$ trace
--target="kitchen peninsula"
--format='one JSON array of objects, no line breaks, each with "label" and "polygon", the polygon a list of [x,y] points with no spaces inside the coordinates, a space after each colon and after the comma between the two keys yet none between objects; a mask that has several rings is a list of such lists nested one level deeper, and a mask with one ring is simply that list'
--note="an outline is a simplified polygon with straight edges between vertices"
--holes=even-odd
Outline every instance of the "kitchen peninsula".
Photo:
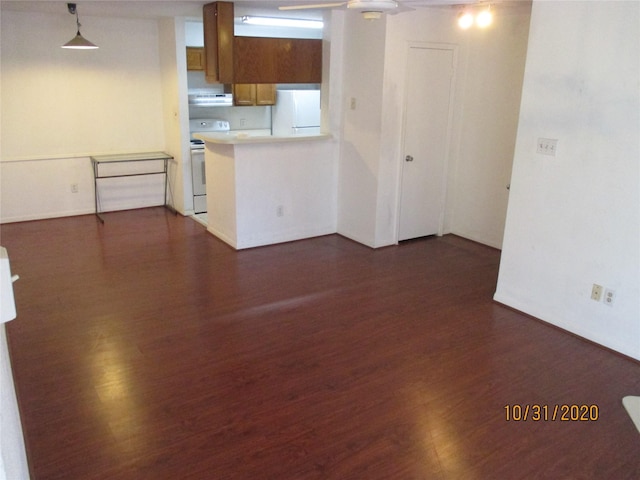
[{"label": "kitchen peninsula", "polygon": [[330,135],[290,136],[253,136],[238,134],[213,134],[195,135],[205,142],[205,152],[208,222],[208,231],[236,249],[248,248],[334,233],[336,229],[336,201],[335,196],[336,166],[332,152],[334,147]]}]

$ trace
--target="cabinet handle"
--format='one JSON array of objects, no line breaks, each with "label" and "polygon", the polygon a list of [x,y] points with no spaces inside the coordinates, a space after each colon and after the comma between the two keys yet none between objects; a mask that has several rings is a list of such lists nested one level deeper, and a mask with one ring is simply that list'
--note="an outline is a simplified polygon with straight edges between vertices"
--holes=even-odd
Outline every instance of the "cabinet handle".
[{"label": "cabinet handle", "polygon": [[408,155],[405,157],[405,161],[408,162],[412,162],[414,159],[411,155]]}]

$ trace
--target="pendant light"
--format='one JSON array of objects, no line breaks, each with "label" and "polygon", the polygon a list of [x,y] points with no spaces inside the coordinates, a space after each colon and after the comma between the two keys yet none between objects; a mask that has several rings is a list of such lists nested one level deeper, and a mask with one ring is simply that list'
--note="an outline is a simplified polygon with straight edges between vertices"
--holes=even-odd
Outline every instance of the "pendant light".
[{"label": "pendant light", "polygon": [[70,14],[76,14],[77,32],[75,37],[68,42],[62,46],[62,48],[75,49],[95,49],[100,48],[94,44],[83,37],[80,32],[80,25],[79,18],[77,10],[75,3],[67,3],[68,10]]}]

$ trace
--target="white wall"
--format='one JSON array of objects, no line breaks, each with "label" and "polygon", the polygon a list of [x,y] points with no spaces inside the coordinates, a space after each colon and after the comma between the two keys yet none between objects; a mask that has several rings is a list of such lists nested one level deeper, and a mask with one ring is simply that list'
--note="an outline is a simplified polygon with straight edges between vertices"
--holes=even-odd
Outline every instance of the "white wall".
[{"label": "white wall", "polygon": [[[450,155],[447,160],[448,186],[444,233],[452,232],[495,247],[500,247],[508,198],[506,187],[509,181],[514,148],[529,21],[529,4],[525,3],[517,7],[496,8],[495,26],[485,31],[460,31],[455,24],[456,10],[441,8],[420,8],[408,13],[384,17],[382,21],[366,22],[355,11],[346,14],[342,105],[345,110],[339,180],[338,232],[372,247],[394,244],[397,240],[398,203],[403,152],[402,147],[407,49],[410,42],[453,45],[457,50],[457,56]],[[356,98],[356,110],[349,109],[351,97]]]},{"label": "white wall", "polygon": [[185,20],[181,18],[164,18],[159,21],[160,58],[162,85],[162,96],[164,135],[166,146],[165,151],[175,157],[169,166],[170,189],[172,205],[180,212],[184,214],[193,214],[193,192],[191,178],[191,163],[189,141],[188,105],[186,59],[185,30]]},{"label": "white wall", "polygon": [[[382,113],[382,87],[384,71],[384,50],[386,34],[386,16],[376,22],[366,21],[356,12],[349,11],[344,14],[343,30],[344,39],[342,57],[342,96],[340,100],[344,113],[342,120],[340,157],[338,179],[338,206],[337,229],[340,234],[372,247],[379,246],[376,241],[377,192],[379,183],[380,139]],[[351,107],[352,98],[355,103],[355,108]]]},{"label": "white wall", "polygon": [[[97,50],[81,51],[64,50],[58,47],[74,35],[75,25],[73,17],[67,13],[56,15],[7,11],[3,10],[1,36],[1,76],[2,86],[0,148],[0,172],[1,204],[0,221],[4,222],[87,213],[93,211],[93,185],[89,155],[100,154],[164,150],[165,144],[158,25],[156,21],[118,18],[83,17],[83,34],[101,47]],[[107,209],[133,208],[155,202],[162,203],[162,194],[154,186],[159,182],[151,178],[139,177],[103,206]],[[78,183],[79,193],[71,194],[71,183]]]},{"label": "white wall", "polygon": [[524,2],[517,7],[495,6],[496,17],[492,27],[486,30],[473,28],[461,33],[461,42],[464,46],[464,90],[461,97],[462,113],[459,136],[455,141],[454,161],[450,171],[452,181],[447,219],[449,232],[498,248],[502,245],[509,193],[507,189],[511,176],[528,39],[530,12],[530,4]]},{"label": "white wall", "polygon": [[[640,2],[544,2],[533,4],[528,53],[507,220],[496,300],[632,357],[640,360],[640,166]],[[615,290],[615,304],[611,306],[589,299],[593,283]],[[553,157],[536,154],[536,142],[539,137],[558,139],[557,155]]]},{"label": "white wall", "polygon": [[[331,154],[333,146],[328,139],[296,142],[225,145],[214,145],[207,143],[205,155],[207,166],[207,184],[212,187],[207,196],[209,222],[208,230],[237,249],[248,248],[335,233],[335,202],[331,200],[335,187],[335,162]],[[281,206],[283,215],[277,214]]]},{"label": "white wall", "polygon": [[25,450],[24,441],[15,391],[4,323],[0,323],[0,480],[25,480],[30,478]]}]

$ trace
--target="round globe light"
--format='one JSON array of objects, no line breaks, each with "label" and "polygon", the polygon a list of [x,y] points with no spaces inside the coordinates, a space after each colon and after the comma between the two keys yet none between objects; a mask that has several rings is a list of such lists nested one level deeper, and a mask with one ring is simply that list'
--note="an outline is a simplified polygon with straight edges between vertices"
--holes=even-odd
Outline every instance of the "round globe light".
[{"label": "round globe light", "polygon": [[476,25],[480,28],[485,28],[492,24],[492,13],[488,9],[480,12],[476,17]]},{"label": "round globe light", "polygon": [[473,25],[474,19],[473,15],[469,12],[462,12],[458,17],[458,26],[463,29],[465,29],[465,30],[469,28]]}]

